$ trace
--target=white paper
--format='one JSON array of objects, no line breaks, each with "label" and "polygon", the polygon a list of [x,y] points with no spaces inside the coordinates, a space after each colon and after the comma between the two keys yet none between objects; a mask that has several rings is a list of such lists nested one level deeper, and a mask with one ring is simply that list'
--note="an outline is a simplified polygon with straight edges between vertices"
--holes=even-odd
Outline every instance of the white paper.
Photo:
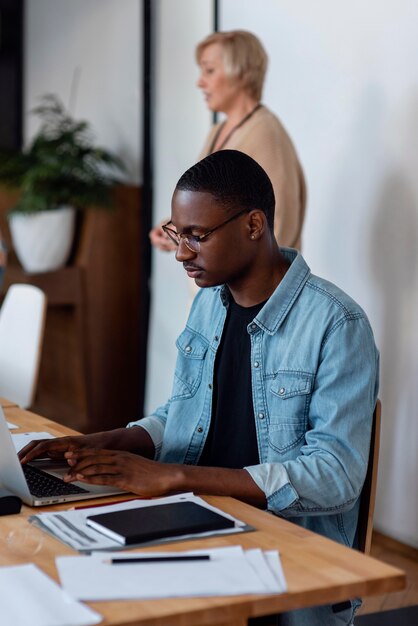
[{"label": "white paper", "polygon": [[16,429],[18,428],[18,426],[12,423],[8,422],[7,421],[7,425],[9,430]]},{"label": "white paper", "polygon": [[285,592],[288,590],[283,568],[278,551],[265,551],[264,556],[267,561],[271,571],[276,580],[278,586]]},{"label": "white paper", "polygon": [[55,437],[49,433],[45,432],[26,432],[24,433],[12,434],[12,440],[15,446],[16,452],[19,452],[22,448],[33,440],[48,439],[52,439]]},{"label": "white paper", "polygon": [[265,557],[265,553],[260,549],[246,550],[246,558],[254,570],[264,583],[265,590],[272,593],[276,592],[278,588],[283,590],[280,585],[277,576],[273,575],[269,562]]},{"label": "white paper", "polygon": [[[125,552],[106,554],[96,552],[90,556],[62,556],[55,558],[62,586],[69,594],[81,600],[96,601],[180,597],[278,593],[282,591],[261,551],[252,551],[250,558],[240,546],[203,550],[175,553],[175,555],[206,554],[210,556],[210,560],[196,561],[119,564],[111,564],[111,558],[138,558],[141,553],[129,554]],[[171,556],[174,554],[158,552],[151,556]],[[258,570],[260,566],[264,572],[260,575]]]},{"label": "white paper", "polygon": [[56,583],[33,564],[25,564],[16,566],[0,567],[0,622],[5,626],[84,626],[101,623],[102,616],[76,601],[60,588]]},{"label": "white paper", "polygon": [[[227,517],[235,522],[235,528],[190,535],[183,535],[180,539],[193,538],[200,538],[220,534],[229,534],[249,530],[245,523],[208,504],[199,497],[191,493],[185,493],[152,500],[134,500],[106,506],[85,508],[58,512],[42,513],[29,517],[30,521],[80,552],[90,552],[100,550],[117,550],[121,548],[120,543],[102,534],[86,524],[86,518],[91,515],[133,508],[140,508],[184,501],[194,502]],[[168,543],[181,537],[171,537],[166,539],[146,543],[146,545]]]}]

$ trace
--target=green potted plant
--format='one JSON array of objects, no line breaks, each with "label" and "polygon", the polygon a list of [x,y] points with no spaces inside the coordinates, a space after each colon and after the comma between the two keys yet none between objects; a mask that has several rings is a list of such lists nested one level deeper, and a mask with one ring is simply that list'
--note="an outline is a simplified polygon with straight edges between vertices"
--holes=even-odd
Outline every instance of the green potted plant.
[{"label": "green potted plant", "polygon": [[25,270],[31,272],[51,271],[65,265],[71,249],[74,234],[75,210],[96,206],[111,206],[112,188],[117,181],[116,177],[125,167],[115,155],[94,145],[88,122],[74,120],[55,95],[49,94],[42,97],[40,104],[31,112],[41,119],[40,127],[27,149],[14,153],[0,151],[0,185],[20,190],[19,200],[9,211],[9,223],[15,251]]}]

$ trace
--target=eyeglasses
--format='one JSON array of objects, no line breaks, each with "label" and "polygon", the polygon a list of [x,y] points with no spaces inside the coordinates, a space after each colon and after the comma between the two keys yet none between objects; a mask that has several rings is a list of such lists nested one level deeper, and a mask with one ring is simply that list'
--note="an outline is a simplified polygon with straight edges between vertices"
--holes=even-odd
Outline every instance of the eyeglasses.
[{"label": "eyeglasses", "polygon": [[248,212],[248,209],[244,209],[239,212],[220,224],[216,226],[202,235],[195,235],[184,233],[179,233],[167,225],[172,224],[171,220],[164,225],[161,226],[166,235],[178,246],[182,240],[190,251],[197,253],[200,251],[200,243],[208,237],[212,233],[244,214]]}]

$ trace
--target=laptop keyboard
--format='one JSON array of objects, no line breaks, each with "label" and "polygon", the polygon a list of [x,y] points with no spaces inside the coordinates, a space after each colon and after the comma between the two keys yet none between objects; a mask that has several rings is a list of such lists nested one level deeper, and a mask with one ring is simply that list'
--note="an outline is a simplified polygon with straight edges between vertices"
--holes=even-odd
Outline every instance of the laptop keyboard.
[{"label": "laptop keyboard", "polygon": [[87,493],[87,490],[71,483],[65,483],[63,480],[32,466],[26,465],[22,466],[29,489],[32,495],[39,497],[46,497]]}]

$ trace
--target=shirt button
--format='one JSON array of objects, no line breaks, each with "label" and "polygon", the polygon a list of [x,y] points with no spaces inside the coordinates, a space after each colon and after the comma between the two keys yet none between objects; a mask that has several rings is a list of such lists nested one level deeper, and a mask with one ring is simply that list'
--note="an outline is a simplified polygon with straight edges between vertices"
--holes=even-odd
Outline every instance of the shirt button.
[{"label": "shirt button", "polygon": [[218,341],[219,339],[220,338],[216,335],[214,338],[215,341]]},{"label": "shirt button", "polygon": [[203,432],[203,428],[202,427],[198,427],[197,431],[198,433],[202,433]]},{"label": "shirt button", "polygon": [[212,388],[212,384],[209,384],[208,387],[211,391]]},{"label": "shirt button", "polygon": [[264,413],[260,412],[258,415],[258,416],[260,420],[264,419],[265,416]]},{"label": "shirt button", "polygon": [[253,323],[250,325],[250,329],[253,331],[255,331],[257,327],[257,325]]},{"label": "shirt button", "polygon": [[259,367],[259,362],[257,361],[254,362],[254,367],[257,368]]},{"label": "shirt button", "polygon": [[189,344],[187,347],[186,345],[185,351],[186,353],[190,353],[192,350],[192,348]]},{"label": "shirt button", "polygon": [[281,395],[284,395],[285,391],[285,388],[283,387],[281,387],[279,391],[280,396]]}]

